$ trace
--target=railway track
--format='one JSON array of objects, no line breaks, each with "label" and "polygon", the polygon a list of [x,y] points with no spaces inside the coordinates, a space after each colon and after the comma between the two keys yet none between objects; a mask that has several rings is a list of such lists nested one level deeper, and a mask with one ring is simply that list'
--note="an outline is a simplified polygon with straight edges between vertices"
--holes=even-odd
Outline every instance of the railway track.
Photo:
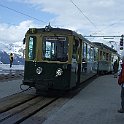
[{"label": "railway track", "polygon": [[49,113],[57,108],[57,110],[64,104],[68,101],[83,88],[84,88],[89,81],[90,84],[91,80],[88,80],[88,82],[86,82],[76,90],[73,90],[69,93],[68,94],[61,97],[45,97],[36,95],[35,93],[30,90],[28,90],[6,97],[2,99],[0,99],[0,124],[21,124],[19,123],[26,124],[31,123],[36,124],[40,124],[48,117],[48,113]]},{"label": "railway track", "polygon": [[16,94],[3,99],[0,102],[0,123],[3,124],[12,124],[16,123],[17,124],[22,122],[28,118],[35,114],[39,111],[43,109],[55,101],[59,99],[58,97],[52,98],[52,97],[50,98],[39,96],[33,94],[29,94],[25,92],[18,93]]},{"label": "railway track", "polygon": [[22,78],[23,76],[23,71],[19,70],[14,70],[12,71],[6,70],[0,74],[0,81],[13,80],[13,79]]}]

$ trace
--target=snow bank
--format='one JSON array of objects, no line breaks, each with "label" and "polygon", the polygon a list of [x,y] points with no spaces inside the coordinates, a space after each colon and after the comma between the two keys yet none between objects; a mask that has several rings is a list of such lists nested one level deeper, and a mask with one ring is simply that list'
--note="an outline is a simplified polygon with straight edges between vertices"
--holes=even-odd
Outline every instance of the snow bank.
[{"label": "snow bank", "polygon": [[14,70],[24,70],[24,65],[12,65],[11,69],[9,64],[0,64],[0,70],[11,70],[9,69]]}]

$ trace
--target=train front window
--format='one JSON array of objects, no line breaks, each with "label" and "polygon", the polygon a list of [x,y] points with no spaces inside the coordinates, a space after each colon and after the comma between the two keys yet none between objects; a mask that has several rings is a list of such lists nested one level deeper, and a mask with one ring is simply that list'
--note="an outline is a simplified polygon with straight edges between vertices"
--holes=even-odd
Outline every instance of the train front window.
[{"label": "train front window", "polygon": [[45,37],[43,41],[43,46],[42,50],[43,54],[43,60],[54,61],[59,61],[64,62],[68,60],[68,43],[66,39],[66,37]]},{"label": "train front window", "polygon": [[35,36],[31,36],[30,38],[29,36],[29,40],[28,51],[28,58],[31,60],[35,59],[35,55],[36,51],[35,52],[36,48],[36,37]]}]

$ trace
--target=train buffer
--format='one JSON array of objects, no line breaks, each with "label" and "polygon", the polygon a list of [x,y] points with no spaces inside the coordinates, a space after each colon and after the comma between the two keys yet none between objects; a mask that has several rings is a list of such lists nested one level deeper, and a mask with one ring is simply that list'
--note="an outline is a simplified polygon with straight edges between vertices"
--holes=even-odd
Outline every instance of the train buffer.
[{"label": "train buffer", "polygon": [[43,124],[123,124],[124,122],[124,115],[123,113],[119,113],[116,111],[120,108],[121,104],[120,106],[121,101],[120,94],[121,87],[117,84],[117,78],[113,78],[113,75],[104,75],[106,76],[101,76],[96,79],[86,87],[78,94],[70,100],[70,101],[63,105],[63,107],[61,108],[56,112],[51,115],[53,116],[48,117],[44,122]]}]

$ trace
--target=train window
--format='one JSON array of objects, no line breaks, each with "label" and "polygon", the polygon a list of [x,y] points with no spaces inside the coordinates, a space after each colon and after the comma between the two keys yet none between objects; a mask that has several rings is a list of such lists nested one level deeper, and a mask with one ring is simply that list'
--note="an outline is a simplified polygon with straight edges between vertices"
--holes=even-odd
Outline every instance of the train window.
[{"label": "train window", "polygon": [[97,61],[98,61],[98,48],[95,48],[94,51],[94,60]]},{"label": "train window", "polygon": [[73,48],[72,59],[75,59],[77,62],[79,58],[79,54],[78,51],[79,45],[80,45],[78,40],[75,40],[73,44]]},{"label": "train window", "polygon": [[83,51],[82,56],[83,54],[82,59],[83,57],[86,61],[87,57],[87,44],[85,43],[83,43],[83,48],[82,46],[83,50],[82,53]]},{"label": "train window", "polygon": [[79,43],[76,39],[73,45],[73,54],[75,54],[76,56],[77,50]]},{"label": "train window", "polygon": [[43,60],[54,61],[60,61],[64,62],[68,60],[68,41],[67,43],[66,37],[45,37],[43,41],[43,49],[42,47],[43,53]]},{"label": "train window", "polygon": [[101,59],[106,60],[106,54],[107,53],[103,52],[103,58]]},{"label": "train window", "polygon": [[106,53],[106,60],[109,61],[109,53]]},{"label": "train window", "polygon": [[28,57],[31,61],[32,60],[35,58],[36,50],[36,37],[35,36],[31,36],[30,38],[29,36],[29,40],[28,51]]},{"label": "train window", "polygon": [[94,49],[91,45],[90,57],[90,61],[92,61],[93,63],[94,59]]},{"label": "train window", "polygon": [[103,53],[104,52],[100,51],[100,55],[99,56],[100,60],[102,60]]},{"label": "train window", "polygon": [[91,57],[91,49],[90,45],[87,45],[87,60],[90,61]]},{"label": "train window", "polygon": [[109,57],[109,61],[112,61],[113,63],[112,55],[110,53]]}]

